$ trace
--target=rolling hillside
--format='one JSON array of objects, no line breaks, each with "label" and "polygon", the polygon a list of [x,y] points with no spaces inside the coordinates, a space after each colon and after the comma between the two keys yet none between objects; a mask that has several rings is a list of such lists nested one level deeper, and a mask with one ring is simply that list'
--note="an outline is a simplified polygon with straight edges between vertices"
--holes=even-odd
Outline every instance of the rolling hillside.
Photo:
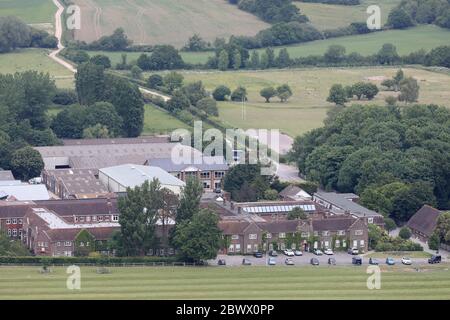
[{"label": "rolling hillside", "polygon": [[184,45],[189,37],[196,33],[200,34],[204,39],[212,41],[217,37],[227,37],[231,35],[254,35],[260,30],[269,26],[251,14],[242,11],[222,0],[192,0],[188,1],[170,0],[73,0],[76,4],[80,6],[82,11],[82,29],[75,34],[76,40],[93,41],[104,35],[111,34],[116,27],[123,27],[130,38],[137,44],[170,44],[180,47]]}]

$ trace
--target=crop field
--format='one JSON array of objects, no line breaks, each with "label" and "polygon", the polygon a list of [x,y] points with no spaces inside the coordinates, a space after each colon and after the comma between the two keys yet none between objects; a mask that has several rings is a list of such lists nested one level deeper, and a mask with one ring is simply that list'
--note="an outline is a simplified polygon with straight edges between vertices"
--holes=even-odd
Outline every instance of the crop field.
[{"label": "crop field", "polygon": [[47,56],[48,51],[44,49],[23,49],[12,53],[0,54],[0,72],[5,74],[10,73],[21,72],[29,70],[35,70],[40,72],[49,73],[51,77],[55,80],[58,87],[65,88],[70,88],[74,86],[74,78],[73,74],[62,66],[58,64]]},{"label": "crop field", "polygon": [[[209,91],[222,84],[228,86],[233,90],[240,85],[246,87],[249,94],[249,100],[245,105],[244,118],[241,103],[225,102],[219,104],[219,110],[220,120],[232,126],[245,129],[255,128],[279,129],[285,133],[295,136],[321,126],[328,110],[335,105],[326,102],[330,87],[336,83],[350,85],[360,81],[371,81],[380,87],[383,80],[392,77],[399,68],[390,67],[370,67],[365,68],[319,68],[280,70],[233,72],[184,72],[185,83],[201,80]],[[450,76],[443,74],[415,68],[404,68],[405,75],[414,77],[419,80],[420,89],[419,103],[432,103],[450,106]],[[269,86],[278,86],[287,82],[291,87],[294,93],[291,99],[286,103],[280,103],[276,97],[269,105],[259,93],[262,88]],[[396,95],[392,92],[381,91],[373,101],[355,101],[348,103],[375,104],[385,104],[384,99],[390,95]]]},{"label": "crop field", "polygon": [[325,4],[319,3],[312,3],[294,2],[303,14],[307,15],[313,25],[320,30],[333,29],[347,26],[354,22],[365,22],[369,15],[365,12],[370,5],[378,5],[381,10],[382,24],[384,25],[392,8],[399,4],[401,0],[362,0],[360,5],[350,6]]},{"label": "crop field", "polygon": [[19,18],[25,22],[29,24],[54,23],[54,15],[56,11],[56,7],[51,0],[0,0],[0,16],[15,16]]},{"label": "crop field", "polygon": [[446,265],[440,266],[424,266],[418,271],[412,268],[381,266],[381,290],[369,290],[366,285],[368,276],[364,267],[281,267],[205,267],[201,268],[185,267],[155,267],[111,268],[109,274],[97,274],[95,267],[81,267],[81,290],[68,290],[66,286],[67,276],[65,268],[55,267],[50,274],[40,274],[37,267],[0,267],[0,300],[9,299],[170,299],[287,299],[450,299],[450,273]]},{"label": "crop field", "polygon": [[73,2],[81,7],[82,17],[82,29],[75,34],[76,39],[90,42],[99,38],[103,35],[111,34],[116,27],[123,27],[130,38],[137,44],[171,44],[180,47],[184,45],[189,37],[196,33],[200,34],[205,40],[212,41],[217,37],[228,37],[232,35],[254,35],[260,30],[266,28],[268,25],[249,13],[244,12],[222,0],[193,0],[189,1],[169,0],[77,0]]}]

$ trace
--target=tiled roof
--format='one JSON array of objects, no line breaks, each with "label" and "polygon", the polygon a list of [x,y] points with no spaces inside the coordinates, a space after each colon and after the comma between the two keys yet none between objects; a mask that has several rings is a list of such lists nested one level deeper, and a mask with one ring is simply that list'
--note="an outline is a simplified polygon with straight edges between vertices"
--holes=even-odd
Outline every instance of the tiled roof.
[{"label": "tiled roof", "polygon": [[408,227],[428,236],[429,237],[433,233],[436,226],[437,220],[441,212],[439,210],[427,205],[425,205],[411,217],[407,224]]},{"label": "tiled roof", "polygon": [[118,214],[117,199],[96,198],[98,199],[74,199],[58,200],[40,201],[36,201],[36,206],[44,207],[55,212],[61,216],[84,215],[109,214]]},{"label": "tiled roof", "polygon": [[334,218],[330,217],[330,218],[315,220],[312,221],[312,226],[314,231],[331,231],[348,230],[356,220],[357,219],[349,217],[345,218]]},{"label": "tiled roof", "polygon": [[243,234],[245,229],[250,225],[250,222],[246,221],[220,221],[218,225],[220,230],[222,230],[223,234],[228,235],[236,235]]},{"label": "tiled roof", "polygon": [[288,186],[280,192],[280,196],[284,197],[288,197],[297,195],[298,193],[302,191],[303,190],[299,187],[294,185],[290,185]]},{"label": "tiled roof", "polygon": [[283,220],[281,221],[276,221],[265,223],[259,223],[258,225],[264,230],[270,233],[281,233],[279,232],[293,233],[297,231],[297,228],[299,224],[299,222],[294,220]]}]

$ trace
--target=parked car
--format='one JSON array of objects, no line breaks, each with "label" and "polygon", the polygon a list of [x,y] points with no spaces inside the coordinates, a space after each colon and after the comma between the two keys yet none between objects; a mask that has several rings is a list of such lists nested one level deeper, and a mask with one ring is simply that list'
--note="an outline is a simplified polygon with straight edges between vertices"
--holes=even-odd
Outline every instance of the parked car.
[{"label": "parked car", "polygon": [[310,263],[312,264],[310,265],[317,266],[319,265],[319,260],[316,258],[311,258]]},{"label": "parked car", "polygon": [[262,258],[263,256],[262,252],[256,251],[258,252],[254,252],[253,255],[255,258]]},{"label": "parked car", "polygon": [[371,257],[369,260],[369,264],[372,265],[379,265],[379,261],[376,259]]},{"label": "parked car", "polygon": [[252,264],[250,260],[249,259],[245,259],[245,257],[242,261],[242,265],[251,265]]},{"label": "parked car", "polygon": [[219,259],[218,261],[218,265],[221,266],[225,266],[226,265],[226,261],[223,259]]},{"label": "parked car", "polygon": [[328,259],[328,264],[331,265],[336,265],[336,259],[331,257]]},{"label": "parked car", "polygon": [[295,256],[302,256],[303,254],[303,252],[299,250],[297,250],[294,252]]},{"label": "parked car", "polygon": [[294,250],[288,249],[287,249],[283,251],[284,253],[284,255],[291,257],[293,257],[295,255],[293,251]]},{"label": "parked car", "polygon": [[272,257],[270,257],[268,261],[268,265],[276,265],[276,259]]},{"label": "parked car", "polygon": [[359,252],[358,248],[354,247],[352,249],[351,247],[348,251],[349,254],[354,255],[358,255],[359,253]]},{"label": "parked car", "polygon": [[273,257],[277,257],[278,255],[277,251],[273,250],[269,251],[269,256]]},{"label": "parked car", "polygon": [[333,249],[327,248],[324,252],[325,255],[334,255],[334,252],[331,250]]},{"label": "parked car", "polygon": [[386,260],[386,264],[389,265],[395,265],[395,260],[392,258],[388,257]]},{"label": "parked car", "polygon": [[352,264],[355,265],[362,265],[362,258],[360,257],[353,257],[352,260]]},{"label": "parked car", "polygon": [[402,264],[407,265],[412,265],[412,260],[408,257],[402,257],[401,262]]},{"label": "parked car", "polygon": [[293,262],[292,258],[286,258],[285,260],[285,264],[288,265],[294,265],[294,260]]},{"label": "parked car", "polygon": [[221,188],[217,188],[213,190],[215,191],[214,192],[217,194],[221,194],[222,192]]},{"label": "parked car", "polygon": [[432,257],[428,259],[428,263],[431,264],[440,263],[441,261],[442,260],[440,255],[433,255]]},{"label": "parked car", "polygon": [[319,256],[323,255],[323,252],[319,249],[314,249],[313,252],[315,255]]}]

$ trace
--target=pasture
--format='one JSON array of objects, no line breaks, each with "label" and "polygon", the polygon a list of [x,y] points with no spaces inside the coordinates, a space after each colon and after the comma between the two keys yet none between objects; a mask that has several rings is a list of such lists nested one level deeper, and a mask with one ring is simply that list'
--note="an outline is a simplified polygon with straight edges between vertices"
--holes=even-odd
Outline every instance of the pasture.
[{"label": "pasture", "polygon": [[167,112],[156,107],[150,104],[145,105],[144,126],[143,135],[162,134],[169,134],[173,131],[180,128],[184,128],[189,129],[189,126],[171,115]]},{"label": "pasture", "polygon": [[333,29],[345,27],[354,22],[365,22],[369,15],[365,12],[370,5],[378,5],[381,10],[382,26],[386,23],[389,14],[392,9],[393,8],[400,3],[400,0],[362,0],[360,5],[349,6],[324,4],[320,3],[314,3],[294,2],[303,14],[307,15],[313,25],[320,30]]},{"label": "pasture", "polygon": [[16,16],[22,20],[26,23],[31,24],[37,24],[54,23],[54,15],[56,11],[56,7],[51,0],[0,0],[0,16]]},{"label": "pasture", "polygon": [[326,266],[314,267],[289,267],[283,266],[273,267],[138,267],[110,268],[111,274],[96,274],[96,267],[81,267],[81,290],[68,290],[66,286],[67,276],[65,267],[54,267],[51,274],[40,274],[37,267],[0,267],[0,299],[89,299],[190,299],[194,300],[211,299],[268,299],[272,300],[291,299],[297,300],[304,299],[450,299],[450,275],[447,264],[439,266],[422,266],[418,272],[414,268],[381,266],[381,290],[368,290],[366,284],[368,276],[364,267],[331,267]]},{"label": "pasture", "polygon": [[82,29],[74,34],[76,39],[90,42],[99,38],[104,35],[108,35],[118,27],[123,27],[130,38],[137,44],[170,44],[181,47],[186,43],[189,37],[196,33],[200,34],[205,40],[212,41],[217,37],[228,37],[232,35],[254,35],[260,30],[265,28],[269,25],[254,16],[243,11],[223,0],[194,0],[188,1],[168,0],[76,0],[73,2],[81,7],[82,17]]},{"label": "pasture", "polygon": [[[212,91],[218,86],[224,84],[233,90],[240,85],[247,88],[249,101],[245,105],[245,118],[242,117],[242,103],[225,102],[219,103],[219,119],[230,126],[246,129],[251,128],[279,129],[283,132],[293,137],[306,132],[314,128],[321,127],[327,113],[334,105],[326,101],[331,86],[336,83],[350,85],[360,81],[370,81],[380,87],[383,79],[392,77],[397,71],[396,67],[369,67],[365,68],[318,68],[279,70],[224,72],[183,72],[185,83],[196,81],[202,81],[208,91]],[[421,69],[411,68],[404,68],[405,75],[414,77],[419,80],[420,90],[419,103],[432,103],[449,106],[450,96],[450,76]],[[285,83],[289,84],[293,91],[293,97],[286,103],[280,103],[276,97],[269,105],[259,93],[262,88],[270,86],[275,87]],[[373,101],[353,101],[349,103],[374,104],[385,104],[384,99],[390,95],[396,95],[392,92],[381,91]]]},{"label": "pasture", "polygon": [[35,70],[40,72],[49,73],[51,77],[55,80],[57,86],[63,88],[70,88],[74,87],[74,77],[72,73],[48,57],[48,51],[44,49],[22,49],[11,53],[0,54],[0,72],[4,74],[10,73],[21,72],[29,70]]}]

